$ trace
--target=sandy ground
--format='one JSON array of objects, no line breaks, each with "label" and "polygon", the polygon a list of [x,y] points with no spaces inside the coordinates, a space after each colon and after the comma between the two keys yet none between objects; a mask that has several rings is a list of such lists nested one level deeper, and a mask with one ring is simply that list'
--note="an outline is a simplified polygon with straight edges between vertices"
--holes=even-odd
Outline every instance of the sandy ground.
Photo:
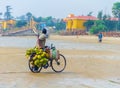
[{"label": "sandy ground", "polygon": [[[120,62],[120,48],[119,46],[120,42],[120,38],[109,38],[105,37],[100,45],[101,46],[105,48],[104,43],[105,45],[109,45],[113,48],[112,49],[107,48],[102,50],[98,50],[80,49],[60,49],[60,52],[66,57],[67,61],[67,66],[65,70],[61,73],[57,73],[53,72],[51,68],[46,69],[42,69],[41,73],[31,73],[28,67],[28,60],[25,56],[25,52],[27,48],[21,48],[1,47],[0,50],[0,88],[120,88]],[[97,40],[97,37],[93,36],[63,36],[53,35],[55,36],[50,36],[50,38],[48,39],[55,40],[59,40],[77,43],[85,43],[94,45],[95,44],[99,44]],[[117,49],[113,47],[118,46]]]}]

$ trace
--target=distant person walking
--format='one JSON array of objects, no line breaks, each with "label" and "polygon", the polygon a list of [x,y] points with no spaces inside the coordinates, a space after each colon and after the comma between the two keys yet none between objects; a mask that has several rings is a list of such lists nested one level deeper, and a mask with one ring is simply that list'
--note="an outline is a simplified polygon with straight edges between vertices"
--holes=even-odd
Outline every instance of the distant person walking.
[{"label": "distant person walking", "polygon": [[98,41],[101,42],[102,42],[103,35],[101,31],[98,35]]}]

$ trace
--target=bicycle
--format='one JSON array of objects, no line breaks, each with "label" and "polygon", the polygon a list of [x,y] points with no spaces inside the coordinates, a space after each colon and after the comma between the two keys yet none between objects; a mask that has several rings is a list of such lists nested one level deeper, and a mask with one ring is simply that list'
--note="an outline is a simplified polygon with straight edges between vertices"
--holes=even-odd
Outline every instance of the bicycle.
[{"label": "bicycle", "polygon": [[[48,62],[44,65],[38,66],[40,67],[33,65],[34,61],[33,58],[36,54],[37,53],[32,53],[30,56],[28,63],[29,67],[29,70],[30,68],[31,72],[35,73],[38,73],[43,69],[41,68],[48,69],[46,68],[51,67],[54,72],[58,73],[63,71],[66,67],[66,59],[64,55],[60,54],[58,54],[58,57],[60,58],[54,58],[50,57],[46,59],[48,59]],[[51,48],[48,49],[54,49],[56,47],[52,47],[52,45],[51,43]],[[48,48],[48,46],[46,47]]]}]

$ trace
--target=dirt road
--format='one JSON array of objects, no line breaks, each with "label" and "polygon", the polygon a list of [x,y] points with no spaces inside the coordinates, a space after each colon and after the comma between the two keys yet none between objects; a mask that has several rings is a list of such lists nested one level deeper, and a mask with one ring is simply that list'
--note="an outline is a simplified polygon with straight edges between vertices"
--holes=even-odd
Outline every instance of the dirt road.
[{"label": "dirt road", "polygon": [[103,43],[98,43],[96,37],[84,36],[79,36],[78,38],[75,36],[51,36],[49,40],[59,40],[61,43],[61,40],[65,42],[79,44],[79,48],[75,48],[71,46],[70,48],[66,48],[64,49],[60,48],[60,52],[65,55],[65,56],[67,60],[67,66],[64,72],[60,73],[57,73],[53,72],[51,68],[46,69],[42,69],[41,73],[31,73],[28,67],[28,60],[25,56],[25,52],[27,48],[21,48],[1,47],[0,50],[0,88],[120,88],[120,61],[120,48],[119,43],[120,45],[120,39],[118,38],[104,38]]}]

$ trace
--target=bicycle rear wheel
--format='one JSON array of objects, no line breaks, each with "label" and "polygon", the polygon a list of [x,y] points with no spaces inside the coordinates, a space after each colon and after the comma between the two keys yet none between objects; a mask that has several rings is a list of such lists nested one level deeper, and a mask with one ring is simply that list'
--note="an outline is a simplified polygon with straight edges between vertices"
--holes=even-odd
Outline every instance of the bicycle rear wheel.
[{"label": "bicycle rear wheel", "polygon": [[33,57],[36,55],[32,56],[34,55],[31,55],[29,61],[28,62],[29,68],[31,71],[31,72],[35,73],[39,73],[41,71],[42,67],[43,66],[37,67],[38,66],[34,65],[34,62]]},{"label": "bicycle rear wheel", "polygon": [[66,65],[66,59],[62,54],[58,54],[60,55],[60,58],[58,60],[54,59],[51,61],[51,66],[52,70],[58,73],[63,71],[65,69]]}]

